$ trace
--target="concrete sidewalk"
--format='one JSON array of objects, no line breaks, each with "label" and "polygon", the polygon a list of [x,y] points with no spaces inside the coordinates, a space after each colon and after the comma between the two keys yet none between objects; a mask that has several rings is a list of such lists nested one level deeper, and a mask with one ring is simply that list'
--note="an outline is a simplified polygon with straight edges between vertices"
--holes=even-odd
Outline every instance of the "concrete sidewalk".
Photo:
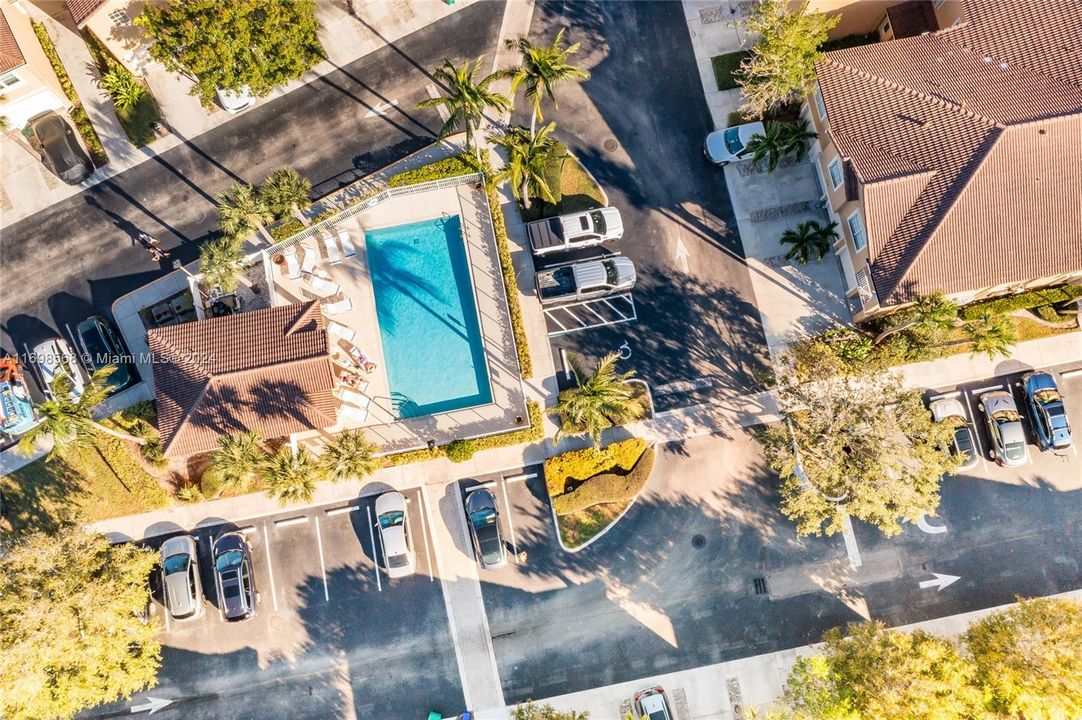
[{"label": "concrete sidewalk", "polygon": [[682,4],[704,93],[715,129],[722,129],[728,126],[728,115],[738,110],[742,102],[739,88],[719,90],[712,64],[712,57],[747,49],[751,46],[743,29],[732,24],[742,18],[746,4],[735,0],[684,0]]}]

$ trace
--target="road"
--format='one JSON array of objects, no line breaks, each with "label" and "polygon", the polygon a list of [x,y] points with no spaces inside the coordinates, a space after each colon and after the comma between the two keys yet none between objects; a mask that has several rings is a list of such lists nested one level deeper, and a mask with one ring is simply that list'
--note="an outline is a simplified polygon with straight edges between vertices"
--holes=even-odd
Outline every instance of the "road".
[{"label": "road", "polygon": [[[74,324],[93,313],[107,314],[113,300],[172,269],[154,262],[133,240],[142,231],[155,236],[182,261],[197,258],[198,246],[216,231],[215,198],[235,181],[258,182],[278,167],[290,166],[313,181],[315,194],[322,195],[430,143],[441,122],[435,111],[415,111],[416,102],[428,96],[429,72],[447,56],[457,61],[493,52],[502,17],[503,3],[477,3],[274,101],[262,105],[201,136],[2,230],[0,249],[0,345],[11,352],[53,335],[65,323]],[[372,107],[398,100],[385,116],[364,117]]]}]

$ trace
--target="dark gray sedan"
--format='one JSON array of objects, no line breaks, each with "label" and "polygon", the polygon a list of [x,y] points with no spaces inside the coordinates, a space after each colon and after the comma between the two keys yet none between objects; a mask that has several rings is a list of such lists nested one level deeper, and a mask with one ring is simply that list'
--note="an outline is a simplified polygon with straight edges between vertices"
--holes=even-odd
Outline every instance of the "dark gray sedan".
[{"label": "dark gray sedan", "polygon": [[254,616],[256,611],[257,597],[250,549],[242,533],[238,532],[232,532],[221,535],[214,543],[212,550],[216,588],[220,610],[224,618],[231,621],[244,620]]},{"label": "dark gray sedan", "polygon": [[49,112],[30,121],[29,125],[41,153],[42,161],[51,172],[68,184],[78,184],[91,175],[93,168],[90,160],[80,145],[70,125],[59,115],[54,112]]},{"label": "dark gray sedan", "polygon": [[495,497],[489,490],[483,488],[471,491],[466,497],[465,502],[466,513],[476,554],[483,568],[489,569],[499,567],[506,563],[506,554],[500,529],[499,516]]}]

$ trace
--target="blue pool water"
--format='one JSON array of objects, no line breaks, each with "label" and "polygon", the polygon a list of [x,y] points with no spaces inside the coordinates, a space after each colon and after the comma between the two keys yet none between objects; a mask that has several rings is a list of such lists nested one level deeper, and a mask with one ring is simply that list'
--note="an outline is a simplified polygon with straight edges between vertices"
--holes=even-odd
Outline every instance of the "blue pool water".
[{"label": "blue pool water", "polygon": [[366,246],[391,397],[399,417],[415,417],[488,403],[492,397],[460,220],[459,216],[447,217],[365,232]]}]

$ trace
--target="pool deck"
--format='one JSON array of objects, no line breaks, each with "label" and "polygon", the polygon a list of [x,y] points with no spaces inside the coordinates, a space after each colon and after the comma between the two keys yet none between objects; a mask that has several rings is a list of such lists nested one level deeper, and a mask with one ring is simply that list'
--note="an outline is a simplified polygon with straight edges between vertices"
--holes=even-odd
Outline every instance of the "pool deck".
[{"label": "pool deck", "polygon": [[[339,423],[330,429],[294,435],[293,440],[316,450],[333,435],[346,429],[363,428],[370,440],[378,444],[384,453],[425,447],[430,439],[440,445],[455,439],[477,437],[517,428],[516,419],[528,417],[493,231],[485,194],[470,183],[391,197],[359,213],[336,221],[326,230],[336,239],[340,230],[347,232],[357,253],[331,265],[322,242],[312,237],[298,243],[298,262],[309,252],[315,253],[315,273],[340,287],[320,291],[304,280],[287,278],[285,266],[271,261],[272,253],[265,253],[265,267],[272,284],[272,304],[281,305],[320,299],[326,308],[331,302],[352,305],[348,310],[331,315],[324,312],[327,323],[334,322],[354,333],[351,341],[328,332],[332,355],[340,382],[351,373],[359,374],[368,385],[360,388],[371,401],[366,418],[346,417],[340,409],[347,404],[340,396]],[[413,418],[396,419],[393,412],[366,248],[364,231],[402,225],[440,217],[443,213],[460,216],[491,387],[493,402],[483,405]],[[358,370],[347,357],[351,343],[377,365],[369,374]],[[433,348],[419,347],[418,353],[432,352]]]}]

